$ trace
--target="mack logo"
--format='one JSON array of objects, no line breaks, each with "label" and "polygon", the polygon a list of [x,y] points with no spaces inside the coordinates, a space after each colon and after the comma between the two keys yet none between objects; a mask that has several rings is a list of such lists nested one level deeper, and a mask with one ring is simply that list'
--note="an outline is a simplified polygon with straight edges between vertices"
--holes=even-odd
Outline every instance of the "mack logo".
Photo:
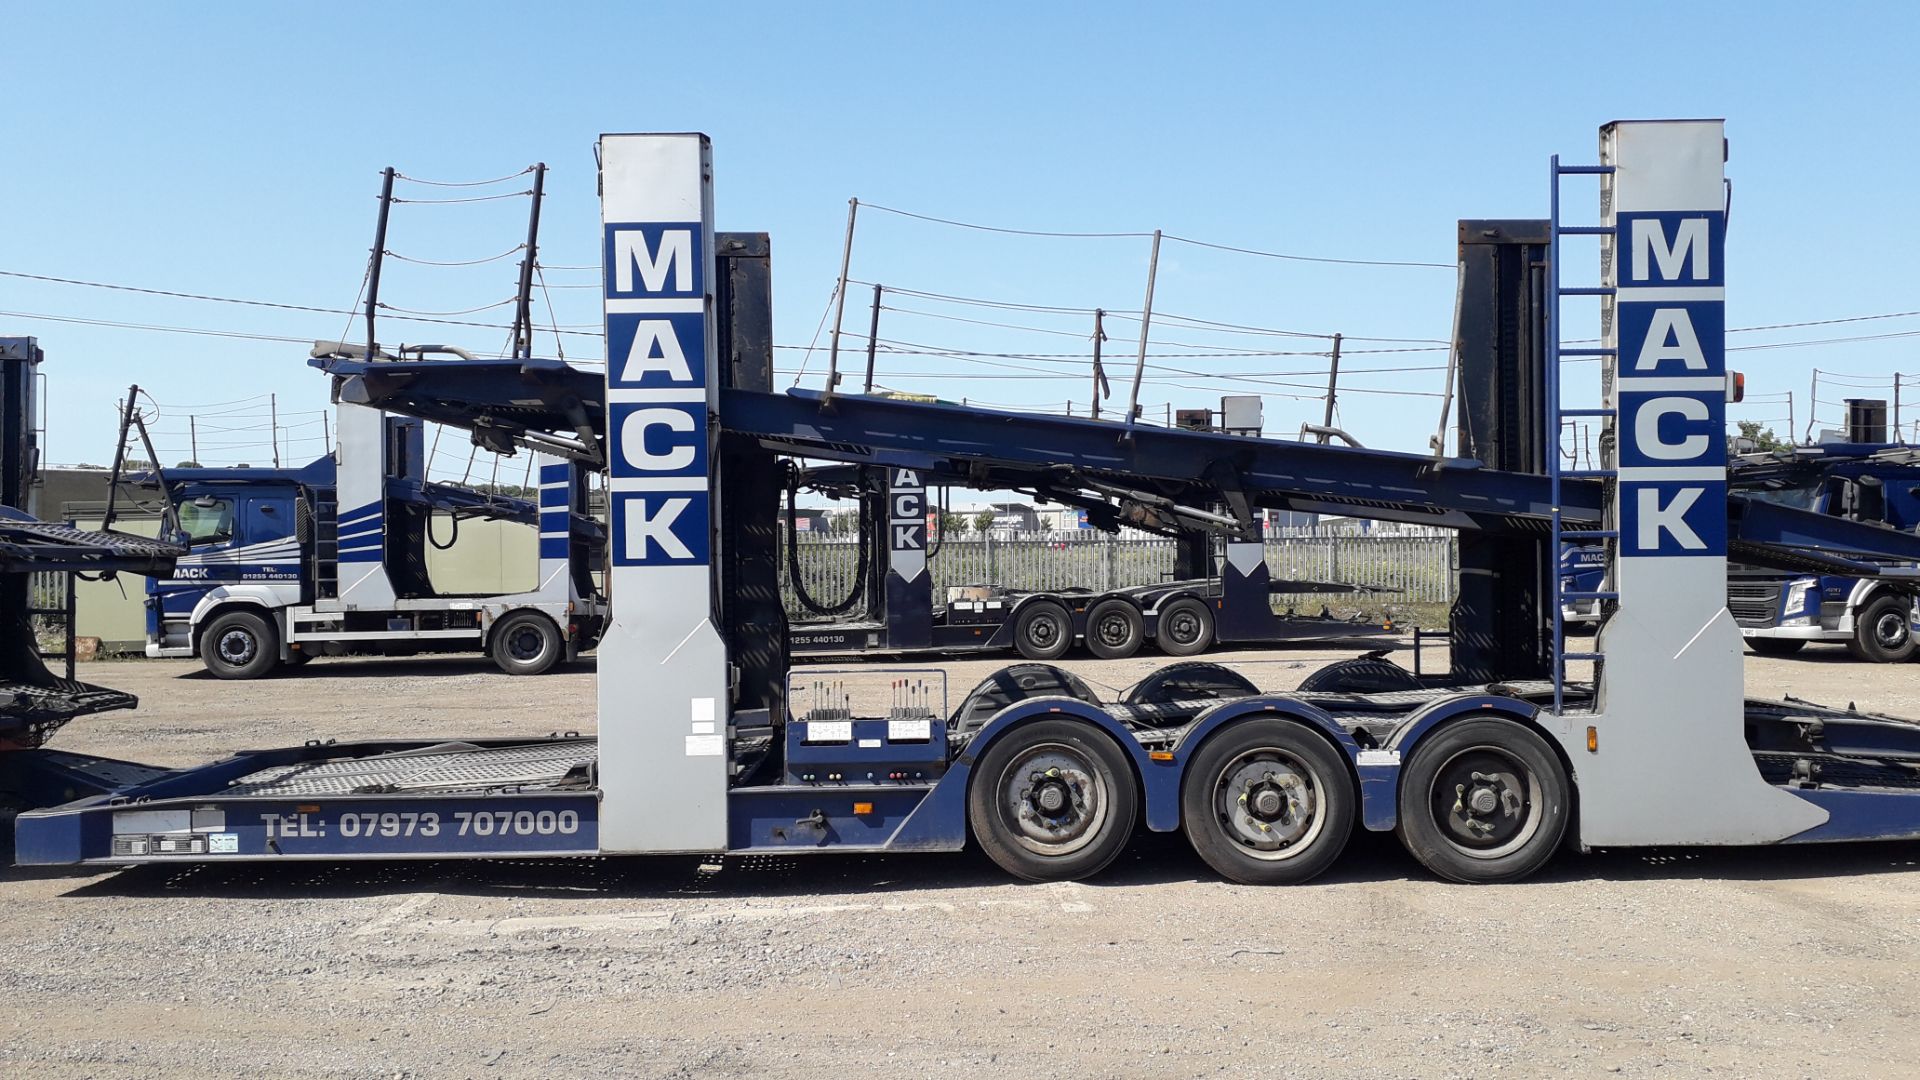
[{"label": "mack logo", "polygon": [[650,223],[642,224],[610,224],[606,226],[604,259],[610,274],[609,298],[659,297],[702,297],[705,289],[704,256],[701,246],[702,226],[698,223]]},{"label": "mack logo", "polygon": [[204,580],[209,578],[209,569],[205,567],[184,567],[176,566],[172,575],[173,580]]},{"label": "mack logo", "polygon": [[615,563],[619,565],[661,565],[705,563],[708,555],[708,494],[702,491],[682,492],[613,492],[614,512],[612,516]]}]

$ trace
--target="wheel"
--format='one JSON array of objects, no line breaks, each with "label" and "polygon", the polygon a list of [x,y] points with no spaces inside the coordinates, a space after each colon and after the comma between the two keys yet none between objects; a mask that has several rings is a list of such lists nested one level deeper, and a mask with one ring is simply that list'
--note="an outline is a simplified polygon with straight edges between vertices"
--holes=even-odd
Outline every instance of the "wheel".
[{"label": "wheel", "polygon": [[1200,858],[1224,877],[1246,884],[1297,884],[1311,879],[1327,869],[1344,849],[1353,829],[1358,798],[1352,777],[1338,752],[1322,738],[1298,724],[1278,719],[1260,719],[1234,724],[1210,738],[1188,764],[1182,795],[1183,828]]},{"label": "wheel", "polygon": [[1879,663],[1904,661],[1914,654],[1916,645],[1910,631],[1910,605],[1900,597],[1892,594],[1881,594],[1871,601],[1856,615],[1854,636],[1847,646],[1856,658]]},{"label": "wheel", "polygon": [[1155,641],[1162,652],[1171,656],[1189,656],[1204,652],[1213,642],[1214,627],[1212,614],[1201,600],[1189,597],[1173,601],[1161,612]]},{"label": "wheel", "polygon": [[1349,693],[1373,693],[1423,689],[1423,684],[1412,673],[1386,660],[1367,657],[1360,657],[1329,663],[1306,677],[1296,689],[1303,691],[1315,691]]},{"label": "wheel", "polygon": [[201,635],[200,655],[207,670],[216,677],[224,679],[254,679],[270,673],[279,663],[277,633],[270,621],[261,615],[248,611],[231,611],[215,619]]},{"label": "wheel", "polygon": [[1087,649],[1097,657],[1105,659],[1123,659],[1137,652],[1144,639],[1145,622],[1140,610],[1127,600],[1110,598],[1095,605],[1088,616],[1086,638]]},{"label": "wheel", "polygon": [[1449,724],[1420,743],[1402,777],[1398,832],[1405,847],[1426,867],[1441,877],[1464,883],[1512,882],[1534,873],[1552,857],[1566,830],[1570,805],[1570,784],[1559,758],[1540,735],[1512,720],[1487,718]]},{"label": "wheel", "polygon": [[1748,638],[1745,643],[1757,654],[1769,656],[1786,656],[1799,652],[1806,644],[1805,640],[1772,638]]},{"label": "wheel", "polygon": [[1065,606],[1050,600],[1035,600],[1021,606],[1016,617],[1014,635],[1016,648],[1027,659],[1039,661],[1055,660],[1064,655],[1073,643],[1072,618]]},{"label": "wheel", "polygon": [[1046,719],[1020,725],[994,741],[975,767],[968,795],[968,818],[974,835],[989,858],[1012,875],[1031,881],[1064,881],[1088,877],[1106,867],[1124,848],[1135,825],[1139,797],[1128,761],[1118,746],[1091,725],[1073,720]]},{"label": "wheel", "polygon": [[545,673],[559,661],[564,650],[558,628],[544,615],[531,611],[522,611],[508,615],[494,628],[490,649],[493,660],[503,672],[513,675],[533,675]]}]

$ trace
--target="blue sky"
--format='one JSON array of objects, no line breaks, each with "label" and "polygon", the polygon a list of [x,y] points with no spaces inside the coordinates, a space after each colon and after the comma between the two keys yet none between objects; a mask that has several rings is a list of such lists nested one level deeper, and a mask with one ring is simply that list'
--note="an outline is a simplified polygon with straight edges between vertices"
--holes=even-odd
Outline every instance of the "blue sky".
[{"label": "blue sky", "polygon": [[[773,233],[777,341],[806,346],[831,293],[849,198],[944,217],[1034,230],[1167,232],[1220,243],[1315,256],[1451,263],[1456,218],[1543,215],[1548,155],[1591,161],[1599,123],[1621,117],[1726,116],[1732,148],[1729,320],[1736,327],[1920,310],[1917,106],[1911,51],[1920,22],[1914,5],[1341,5],[1217,5],[1176,11],[1143,5],[483,5],[145,6],[12,3],[0,11],[10,61],[0,137],[12,160],[0,174],[0,270],[329,308],[351,305],[365,267],[381,166],[429,179],[483,179],[549,163],[542,261],[564,267],[597,261],[592,142],[601,131],[702,130],[714,137],[719,226]],[[276,394],[291,459],[317,453],[325,387],[299,344],[84,325],[0,313],[0,334],[35,334],[48,352],[51,460],[101,462],[111,453],[113,399],[137,380],[162,404],[163,457],[186,457],[185,414],[202,403],[203,461],[266,460],[263,395]],[[1444,339],[1451,313],[1451,271],[1281,262],[1174,244],[1163,250],[1155,311],[1261,327],[1372,338]],[[1137,309],[1145,282],[1145,240],[1010,238],[867,211],[859,222],[852,276],[904,289],[1066,308]],[[1022,354],[1039,360],[883,353],[883,385],[1008,404],[1086,409],[1085,314],[976,307],[899,295],[882,316],[881,339],[937,350]],[[1270,432],[1318,419],[1324,357],[1220,354],[1324,350],[1324,341],[1161,325],[1154,335],[1167,368],[1243,376],[1243,382],[1158,371],[1141,395],[1150,408],[1213,405],[1221,393],[1269,391],[1267,410]],[[0,277],[0,311],[310,339],[365,332],[347,317],[169,298]],[[1443,352],[1348,353],[1339,420],[1370,445],[1419,450],[1435,424]],[[525,199],[397,207],[389,249],[419,258],[464,261],[520,243]],[[1809,370],[1920,373],[1919,335],[1734,352],[1755,396],[1794,391],[1803,428]],[[512,293],[512,259],[458,270],[390,263],[382,299],[425,312],[473,308]],[[1733,345],[1920,333],[1920,316],[1733,335]],[[505,331],[391,322],[380,337],[499,350]],[[558,323],[590,327],[600,317],[592,288],[553,288]],[[1114,322],[1107,352],[1131,355],[1136,325]],[[864,333],[870,289],[854,289],[847,327]],[[562,337],[568,356],[598,358],[596,337]],[[591,285],[594,272],[554,270],[549,285]],[[1784,417],[1784,404],[1760,402],[1734,415]],[[430,199],[463,192],[402,185],[401,195]],[[1427,343],[1349,342],[1348,349],[1419,348]],[[469,318],[503,323],[502,307]],[[805,354],[779,353],[789,374]]]}]

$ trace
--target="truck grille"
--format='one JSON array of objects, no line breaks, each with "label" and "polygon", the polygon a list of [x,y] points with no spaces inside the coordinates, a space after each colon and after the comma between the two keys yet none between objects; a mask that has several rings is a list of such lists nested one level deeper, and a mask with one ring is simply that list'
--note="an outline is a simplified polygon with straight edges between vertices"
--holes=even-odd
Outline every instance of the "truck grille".
[{"label": "truck grille", "polygon": [[1735,581],[1728,583],[1728,610],[1740,626],[1762,627],[1775,625],[1778,616],[1782,586],[1778,581]]}]

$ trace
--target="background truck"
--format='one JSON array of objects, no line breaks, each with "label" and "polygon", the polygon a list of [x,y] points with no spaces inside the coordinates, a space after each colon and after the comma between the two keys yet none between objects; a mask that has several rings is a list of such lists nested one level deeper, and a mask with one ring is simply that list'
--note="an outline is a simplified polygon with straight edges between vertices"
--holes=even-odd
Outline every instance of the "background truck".
[{"label": "background truck", "polygon": [[[200,656],[210,672],[224,679],[254,678],[323,655],[353,652],[485,651],[508,674],[538,674],[593,647],[606,614],[590,570],[604,531],[586,515],[585,479],[572,463],[530,451],[537,502],[427,481],[422,422],[342,401],[337,406],[339,438],[336,452],[299,469],[205,469],[156,471],[147,481],[162,487],[187,550],[169,575],[148,578],[148,657]],[[538,528],[537,559],[528,589],[505,594],[464,594],[438,589],[428,568],[427,547],[451,548],[462,518],[504,518]]]},{"label": "background truck", "polygon": [[[1741,454],[1729,461],[1730,490],[1747,498],[1912,533],[1920,528],[1920,449],[1886,442],[1885,402],[1849,400],[1849,428],[1835,439],[1812,445]],[[1764,655],[1791,655],[1810,642],[1844,644],[1856,658],[1876,662],[1899,662],[1913,657],[1920,645],[1914,634],[1914,592],[1910,583],[1893,579],[1818,572],[1800,573],[1735,563],[1729,567],[1727,606],[1749,648]],[[1589,598],[1602,588],[1607,554],[1598,542],[1569,545],[1560,556],[1563,590]],[[1564,600],[1563,617],[1568,624],[1597,625],[1602,615],[1600,599]]]},{"label": "background truck", "polygon": [[[1849,421],[1844,440],[1742,455],[1731,464],[1732,485],[1752,498],[1910,533],[1920,527],[1920,450],[1888,443],[1885,401],[1849,400]],[[1913,591],[1901,583],[1829,573],[1789,574],[1737,565],[1730,570],[1728,606],[1748,646],[1767,656],[1792,654],[1811,642],[1843,643],[1856,658],[1877,662],[1907,661],[1917,650],[1912,627]]]},{"label": "background truck", "polygon": [[[1169,656],[1192,656],[1219,644],[1252,645],[1379,636],[1391,632],[1391,622],[1352,617],[1273,611],[1273,595],[1369,596],[1386,590],[1338,583],[1273,579],[1261,539],[1216,536],[1222,516],[1139,491],[1125,492],[1137,509],[1125,523],[1175,539],[1174,567],[1169,580],[1113,589],[1021,590],[989,582],[949,586],[937,597],[931,573],[940,545],[928,545],[928,487],[967,485],[967,478],[925,468],[872,466],[793,470],[788,492],[787,577],[808,617],[791,624],[791,648],[796,654],[827,655],[922,651],[1016,651],[1030,660],[1054,660],[1080,643],[1101,659],[1124,659],[1150,644]],[[808,593],[797,557],[792,500],[801,485],[860,502],[859,571],[848,594],[823,601]],[[1093,527],[1114,530],[1123,522],[1105,502],[1086,506]]]}]

